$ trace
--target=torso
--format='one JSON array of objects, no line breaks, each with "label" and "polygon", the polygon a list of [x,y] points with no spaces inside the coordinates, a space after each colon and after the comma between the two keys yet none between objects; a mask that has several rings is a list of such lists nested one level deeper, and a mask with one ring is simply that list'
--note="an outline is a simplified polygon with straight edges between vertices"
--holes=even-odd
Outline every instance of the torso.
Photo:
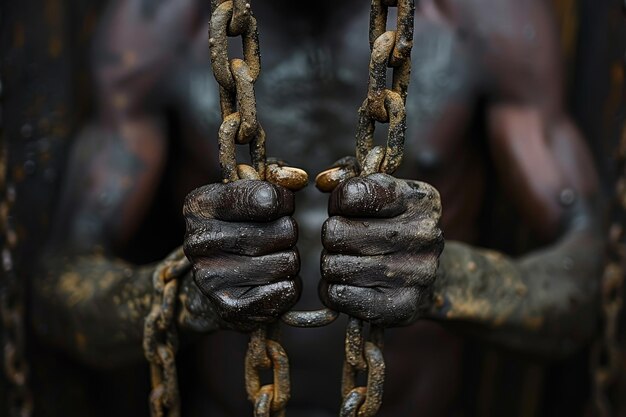
[{"label": "torso", "polygon": [[[354,154],[354,138],[358,108],[366,94],[369,57],[367,35],[369,7],[361,7],[351,20],[335,23],[344,25],[340,32],[328,21],[329,32],[302,34],[292,33],[285,27],[276,27],[262,9],[256,11],[261,35],[263,64],[261,75],[255,86],[259,116],[268,136],[268,155],[278,157],[306,170],[313,177],[341,157]],[[460,359],[460,342],[435,324],[422,323],[411,327],[387,331],[385,354],[388,361],[386,398],[380,415],[410,415],[418,408],[430,411],[428,415],[444,415],[454,398]],[[431,37],[418,40],[413,54],[415,66],[409,100],[409,127],[406,158],[398,175],[405,178],[419,178],[418,164],[422,156],[419,150],[429,145],[425,132],[430,135],[431,119],[454,100],[466,105],[473,87],[466,85],[473,79],[452,62],[460,45],[448,27],[422,18],[421,25],[430,26]],[[335,416],[340,404],[340,386],[345,324],[345,318],[325,328],[303,330],[283,327],[283,343],[290,357],[292,389],[289,414],[296,416]],[[211,387],[210,394],[202,388],[196,394],[204,395],[201,408],[210,407],[219,416],[250,412],[243,388],[243,361],[247,338],[241,335],[220,333],[207,338],[193,357],[203,363],[203,381],[198,387]],[[319,279],[320,233],[322,224],[327,217],[327,198],[311,185],[298,193],[296,215],[299,226],[298,247],[302,258],[303,296],[296,309],[314,309],[322,306],[316,294]],[[205,79],[197,84],[209,86],[204,93],[191,96],[206,113],[203,120],[219,121],[216,102],[206,97],[217,97],[216,85],[206,65],[193,65],[181,73],[180,79]],[[217,125],[206,126],[210,136],[205,163],[215,167]],[[466,165],[450,180],[449,197],[460,188],[467,190],[467,181],[461,184]],[[465,193],[467,201],[455,200],[455,205],[467,207],[477,201],[476,196]],[[433,75],[442,81],[453,80],[453,85],[446,89],[433,86]],[[220,180],[213,168],[210,178],[197,179],[198,184]],[[462,117],[458,129],[460,142],[465,134]],[[379,125],[381,143],[385,140],[386,126]],[[471,235],[459,226],[452,234]],[[246,161],[246,147],[242,146],[241,161]],[[449,49],[432,49],[433,42]],[[431,66],[416,66],[421,62],[434,62]],[[433,152],[442,153],[445,149],[436,148]]]}]

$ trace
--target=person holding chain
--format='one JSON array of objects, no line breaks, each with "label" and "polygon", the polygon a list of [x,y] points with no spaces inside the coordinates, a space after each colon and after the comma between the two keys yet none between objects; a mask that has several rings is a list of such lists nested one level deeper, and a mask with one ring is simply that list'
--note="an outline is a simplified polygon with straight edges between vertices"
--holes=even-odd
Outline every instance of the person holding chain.
[{"label": "person holding chain", "polygon": [[[388,331],[384,356],[388,361],[385,399],[379,415],[445,416],[467,407],[462,374],[466,335],[515,350],[556,357],[576,351],[590,339],[595,327],[597,287],[602,265],[603,238],[596,171],[580,134],[565,111],[563,77],[555,26],[545,1],[423,0],[417,4],[410,90],[407,101],[408,132],[402,168],[392,177],[383,173],[347,179],[326,196],[311,186],[295,193],[275,182],[251,180],[220,184],[216,134],[220,123],[218,90],[208,66],[206,38],[207,4],[193,0],[117,0],[109,3],[99,25],[90,60],[97,93],[94,117],[77,135],[67,166],[52,232],[32,277],[32,321],[39,339],[92,366],[116,368],[141,360],[143,324],[151,305],[153,264],[182,243],[194,269],[180,281],[176,322],[181,337],[181,392],[184,415],[226,416],[251,412],[240,384],[246,338],[237,332],[274,320],[291,309],[330,308],[384,327],[399,327]],[[253,6],[261,35],[264,70],[255,85],[259,118],[267,132],[267,153],[315,175],[354,151],[354,127],[367,83],[369,4],[357,0],[304,2],[256,1]],[[283,343],[290,355],[292,387],[289,416],[328,416],[338,409],[344,326],[336,324],[319,330],[283,329]],[[136,415],[130,404],[103,405],[100,414]],[[56,415],[56,411],[40,407],[40,415]],[[349,178],[352,167],[340,166]]]}]

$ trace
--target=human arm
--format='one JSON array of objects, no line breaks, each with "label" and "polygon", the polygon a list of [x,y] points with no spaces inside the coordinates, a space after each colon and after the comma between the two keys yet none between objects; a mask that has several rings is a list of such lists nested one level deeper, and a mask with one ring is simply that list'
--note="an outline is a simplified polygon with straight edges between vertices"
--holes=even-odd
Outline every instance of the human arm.
[{"label": "human arm", "polygon": [[[153,295],[152,273],[156,263],[138,265],[124,260],[121,254],[151,200],[153,191],[146,184],[158,181],[160,160],[139,157],[124,145],[125,141],[121,135],[93,128],[85,131],[78,137],[75,148],[69,160],[61,201],[55,221],[53,234],[33,280],[33,323],[38,335],[48,342],[95,366],[114,366],[125,361],[142,358],[141,344],[144,319],[149,311]],[[217,324],[211,320],[213,316],[193,283],[189,273],[180,284],[178,324],[183,331],[210,331],[217,328]],[[142,147],[152,147],[153,155],[157,155],[154,145],[144,141]],[[147,128],[141,136],[147,142],[150,138]]]},{"label": "human arm", "polygon": [[[93,50],[93,74],[97,92],[97,111],[91,122],[76,135],[64,172],[64,181],[56,214],[52,219],[53,231],[33,279],[33,323],[39,335],[47,341],[99,366],[109,366],[129,358],[140,358],[144,318],[152,301],[152,271],[158,256],[153,256],[149,264],[128,262],[128,253],[143,246],[136,237],[150,209],[171,203],[156,200],[157,189],[163,181],[171,144],[162,106],[168,99],[160,86],[184,51],[183,46],[187,33],[179,28],[194,29],[195,3],[184,0],[170,0],[142,6],[143,2],[125,0],[111,3],[101,21]],[[209,320],[200,324],[187,314],[193,310],[195,287],[190,275],[182,281],[180,293],[181,305],[179,323],[183,329],[210,330],[217,327]],[[165,251],[182,244],[182,230],[179,241],[163,234]]]},{"label": "human arm", "polygon": [[598,314],[598,288],[604,260],[604,238],[602,218],[602,205],[598,189],[598,180],[589,154],[577,130],[565,114],[548,115],[532,107],[509,104],[498,104],[489,111],[490,139],[499,179],[507,195],[516,205],[517,213],[536,239],[543,242],[543,246],[517,259],[490,250],[476,249],[460,244],[449,245],[442,257],[432,316],[440,320],[473,324],[473,334],[514,348],[552,354],[567,353],[581,346],[593,336]]},{"label": "human arm", "polygon": [[[601,219],[601,210],[594,170],[587,152],[575,130],[566,118],[550,123],[541,123],[534,110],[521,113],[517,110],[509,112],[493,111],[491,130],[494,150],[499,161],[499,179],[513,201],[523,201],[516,207],[526,227],[539,231],[537,239],[544,242],[543,246],[517,259],[494,250],[481,249],[465,244],[448,242],[439,260],[436,279],[416,268],[406,274],[432,280],[433,298],[428,312],[414,315],[437,320],[456,329],[471,332],[474,336],[513,348],[536,353],[561,354],[570,352],[589,340],[595,328],[597,313],[597,289],[602,266],[604,246]],[[402,289],[390,280],[381,283],[380,260],[372,268],[356,270],[345,261],[333,267],[344,272],[345,278],[363,288],[382,287],[380,291],[393,294],[389,306],[401,299]],[[344,215],[352,216],[353,226],[343,230],[339,240],[361,239],[351,246],[360,247],[361,255],[369,255],[365,249],[389,241],[388,233],[394,230],[394,218],[387,219],[387,226],[376,229],[370,227],[367,235],[363,237],[353,213],[345,211]],[[346,298],[342,302],[338,299],[331,306],[366,319],[372,318],[355,308],[363,304],[356,298]],[[416,229],[404,246],[418,248],[423,231],[418,223],[405,225]],[[386,254],[382,261],[387,273],[406,265]],[[371,187],[362,184],[362,200],[373,200]],[[397,196],[392,195],[382,207],[397,204]],[[401,324],[389,313],[387,320],[392,324]],[[323,279],[332,283],[333,275],[325,276],[323,263]],[[345,192],[340,185],[333,194]],[[417,256],[412,258],[417,266],[420,262]],[[402,240],[394,236],[394,241],[399,244]],[[537,160],[545,162],[537,167]],[[323,239],[329,239],[326,230]],[[395,286],[393,291],[384,287]],[[340,253],[348,254],[344,247]]]}]

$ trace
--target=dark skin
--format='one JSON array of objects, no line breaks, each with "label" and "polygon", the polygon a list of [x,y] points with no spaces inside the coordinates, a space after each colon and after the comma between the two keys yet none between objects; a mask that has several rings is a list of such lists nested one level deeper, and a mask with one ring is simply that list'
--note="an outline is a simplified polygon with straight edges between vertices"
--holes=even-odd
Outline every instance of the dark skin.
[{"label": "dark skin", "polygon": [[[244,329],[276,318],[302,298],[298,307],[318,307],[318,271],[322,271],[319,300],[336,310],[388,326],[409,325],[422,316],[455,325],[478,336],[510,347],[549,354],[565,353],[585,342],[593,332],[595,280],[599,273],[602,249],[594,168],[577,130],[564,112],[561,70],[555,31],[543,1],[505,2],[491,0],[420,2],[416,17],[413,86],[409,92],[407,153],[398,177],[424,180],[436,187],[379,174],[351,179],[338,186],[328,198],[310,187],[296,195],[280,185],[257,181],[219,184],[215,147],[218,115],[216,84],[207,81],[205,19],[195,0],[169,0],[143,10],[135,0],[114,1],[103,21],[94,54],[94,70],[100,91],[99,118],[78,137],[43,277],[35,287],[36,293],[41,336],[96,365],[111,365],[140,357],[142,325],[151,301],[150,274],[154,264],[136,265],[122,259],[134,257],[134,242],[151,236],[138,226],[152,208],[170,204],[179,211],[188,192],[184,213],[188,227],[183,246],[195,269],[182,283],[178,323],[186,340],[221,329]],[[261,119],[268,134],[269,152],[313,173],[352,151],[356,109],[365,91],[368,50],[366,32],[368,7],[360,2],[344,2],[336,8],[314,6],[305,14],[287,1],[254,4],[261,31],[264,66],[257,87]],[[461,339],[428,321],[389,332],[387,394],[381,415],[445,415],[453,403],[460,367]],[[338,404],[342,325],[318,331],[285,330],[285,345],[291,355],[294,415],[314,403],[321,415],[334,414]],[[478,219],[490,209],[485,189],[494,184],[512,203],[513,215],[540,245],[519,259],[466,245],[489,240]],[[237,380],[231,382],[214,371],[200,378],[199,394],[210,384],[221,407],[214,415],[250,412]],[[169,138],[165,115],[172,108],[180,111],[176,138]],[[240,361],[241,339],[224,357]],[[162,184],[169,184],[167,202],[155,199]],[[473,135],[475,122],[485,125],[486,139]],[[230,337],[218,335],[208,338],[214,349]],[[164,218],[147,227],[156,232],[169,220]],[[320,266],[318,235],[321,229],[323,249]],[[183,242],[174,238],[165,245],[172,249]],[[484,101],[484,112],[476,113],[478,99]],[[448,240],[442,254],[441,227]],[[432,81],[449,80],[433,89]]]}]

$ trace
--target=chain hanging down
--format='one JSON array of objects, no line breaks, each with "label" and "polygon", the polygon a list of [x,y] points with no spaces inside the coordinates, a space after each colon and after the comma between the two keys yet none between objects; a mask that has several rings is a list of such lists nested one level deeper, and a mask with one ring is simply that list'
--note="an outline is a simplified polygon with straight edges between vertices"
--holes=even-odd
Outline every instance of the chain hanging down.
[{"label": "chain hanging down", "polygon": [[[14,186],[10,181],[9,176],[8,144],[0,123],[0,232],[2,237],[1,248],[2,264],[0,282],[0,314],[2,331],[3,353],[3,367],[5,376],[10,385],[8,395],[9,417],[30,417],[33,412],[33,399],[28,383],[29,370],[25,355],[25,324],[24,287],[16,273],[13,256],[17,243],[17,236],[11,221],[11,210],[15,203],[16,194]],[[0,97],[2,87],[0,83]]]},{"label": "chain hanging down", "polygon": [[[254,84],[260,73],[260,62],[257,24],[247,0],[214,0],[209,39],[213,73],[219,85],[222,122],[219,131],[219,156],[223,182],[229,182],[244,179],[272,180],[272,170],[266,165],[265,144],[265,132],[257,120]],[[361,107],[357,135],[357,157],[362,168],[361,175],[377,172],[393,173],[402,161],[406,123],[405,103],[410,77],[410,55],[413,39],[414,0],[372,0],[370,20],[370,40],[371,56],[368,95]],[[385,367],[382,352],[382,329],[370,328],[370,341],[364,342],[362,321],[350,317],[346,340],[346,358],[342,388],[344,399],[340,415],[366,417],[375,415],[381,405]],[[249,398],[254,404],[254,416],[283,416],[290,393],[288,358],[278,339],[278,326],[273,324],[270,338],[267,328],[261,328],[252,333],[246,357],[246,387]],[[292,311],[282,316],[282,321],[295,327],[319,327],[332,323],[339,314],[328,309],[316,311],[304,312]],[[373,146],[373,136],[376,122],[390,124],[386,149]],[[228,37],[242,37],[244,59],[228,59]],[[251,166],[236,163],[235,144],[250,144]],[[397,30],[386,31],[388,7],[398,7]],[[261,385],[259,369],[273,369],[274,383]],[[357,371],[368,372],[367,387],[355,387]],[[387,88],[386,72],[388,67],[393,68],[392,89]]]},{"label": "chain hanging down", "polygon": [[[369,38],[371,53],[369,68],[369,79],[367,96],[359,110],[359,118],[356,137],[356,156],[363,176],[378,172],[393,174],[402,163],[406,130],[406,112],[405,105],[410,78],[414,23],[414,0],[372,0],[370,18]],[[369,334],[369,341],[365,341],[363,321],[350,317],[346,333],[346,355],[344,366],[342,385],[343,402],[340,413],[340,417],[373,417],[381,407],[385,370],[385,365],[382,350],[383,330],[371,326]],[[374,146],[374,134],[376,123],[389,123],[386,147]],[[387,30],[388,11],[389,7],[397,7],[396,30]],[[365,386],[356,386],[356,376],[357,372],[367,372],[367,382]],[[387,88],[387,68],[392,68],[392,78],[391,89]]]},{"label": "chain hanging down", "polygon": [[190,270],[190,265],[181,248],[171,254],[156,267],[153,276],[153,284],[155,291],[150,312],[145,320],[143,346],[145,357],[150,362],[151,390],[149,400],[152,417],[180,417],[180,404],[175,357],[178,346],[178,339],[175,322],[176,304],[178,295],[179,279]]},{"label": "chain hanging down", "polygon": [[[271,180],[274,171],[266,166],[265,133],[257,118],[254,84],[260,73],[260,54],[257,24],[247,0],[238,0],[230,1],[218,0],[212,2],[213,9],[210,26],[209,41],[213,73],[219,85],[222,120],[218,135],[219,143],[219,157],[223,181],[230,182],[242,179]],[[255,417],[284,416],[286,405],[290,397],[290,386],[288,357],[279,340],[279,331],[276,324],[270,329],[262,327],[254,331],[251,335],[245,362],[246,389],[249,399],[253,404]],[[228,37],[242,37],[244,59],[228,59]],[[235,150],[236,144],[250,144],[251,165],[237,164]],[[261,385],[260,369],[272,369],[274,377],[273,383]],[[306,176],[302,171],[299,175],[306,181]]]},{"label": "chain hanging down", "polygon": [[[607,259],[601,282],[601,295],[603,326],[600,340],[594,344],[591,357],[592,385],[593,404],[599,417],[611,417],[616,415],[613,408],[610,394],[626,373],[626,357],[623,344],[619,340],[621,323],[620,316],[623,311],[626,270],[626,122],[625,119],[620,131],[621,136],[616,154],[616,169],[617,181],[615,187],[612,208],[612,224],[609,230],[609,241],[607,247]],[[622,111],[626,112],[626,86],[622,84]],[[626,73],[626,62],[622,62],[622,71]],[[626,2],[623,2],[623,11],[626,17]]]}]

